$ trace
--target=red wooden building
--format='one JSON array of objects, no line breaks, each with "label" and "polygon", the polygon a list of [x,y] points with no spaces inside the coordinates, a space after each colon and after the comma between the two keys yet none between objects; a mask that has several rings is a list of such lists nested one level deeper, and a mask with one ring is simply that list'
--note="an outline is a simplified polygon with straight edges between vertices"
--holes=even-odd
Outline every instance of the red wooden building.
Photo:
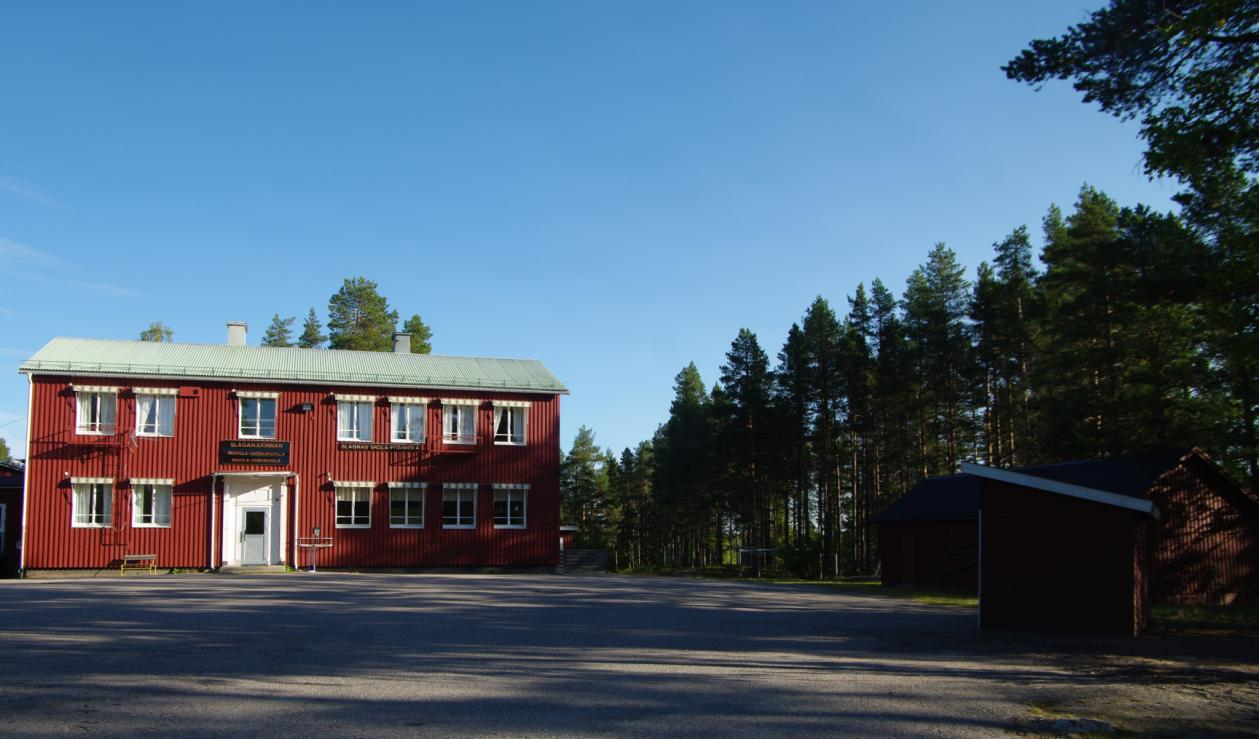
[{"label": "red wooden building", "polygon": [[554,566],[559,552],[559,397],[568,391],[539,361],[411,355],[406,334],[398,335],[393,353],[246,346],[244,324],[229,324],[227,345],[54,338],[19,369],[29,377],[31,421],[22,570],[102,568],[118,564],[125,556],[155,554],[158,568],[216,569],[222,566],[305,564],[313,538],[332,540],[319,554],[320,567]]},{"label": "red wooden building", "polygon": [[[1148,594],[1152,603],[1195,604],[1226,603],[1259,599],[1259,500],[1226,476],[1204,452],[1196,449],[1039,465],[1016,470],[1025,475],[1151,502],[1160,513],[1148,526]],[[978,587],[978,522],[982,477],[974,473],[925,479],[877,518],[884,584]]]},{"label": "red wooden building", "polygon": [[24,470],[21,465],[10,461],[0,460],[0,577],[12,577],[17,574],[20,562],[20,550]]}]

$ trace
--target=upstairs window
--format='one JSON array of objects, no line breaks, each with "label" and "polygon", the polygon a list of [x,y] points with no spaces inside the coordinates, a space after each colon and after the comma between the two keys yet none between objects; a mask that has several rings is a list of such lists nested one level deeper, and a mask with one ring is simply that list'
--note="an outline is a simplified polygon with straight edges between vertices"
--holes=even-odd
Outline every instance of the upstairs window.
[{"label": "upstairs window", "polygon": [[526,528],[528,485],[504,485],[494,485],[494,528]]},{"label": "upstairs window", "polygon": [[443,400],[443,439],[446,444],[476,444],[476,419],[479,402],[466,400]]},{"label": "upstairs window", "polygon": [[168,437],[173,436],[177,389],[148,389],[138,388],[134,390],[136,401],[136,434],[144,436],[159,436]]},{"label": "upstairs window", "polygon": [[276,425],[277,395],[250,394],[242,395],[238,393],[240,400],[240,438],[275,438],[276,432]]},{"label": "upstairs window", "polygon": [[114,434],[116,425],[117,388],[87,386],[85,387],[76,387],[76,430],[78,434],[95,435],[103,435]]},{"label": "upstairs window", "polygon": [[144,480],[132,479],[132,526],[141,528],[150,527],[167,528],[171,526],[171,516],[173,480]]},{"label": "upstairs window", "polygon": [[425,438],[425,422],[428,400],[423,398],[390,398],[391,402],[390,418],[391,422],[391,441],[398,443],[422,443]]},{"label": "upstairs window", "polygon": [[444,529],[471,529],[475,527],[477,485],[473,484],[455,483],[453,484],[444,484],[442,492],[443,496],[442,523]]},{"label": "upstairs window", "polygon": [[495,444],[504,445],[524,445],[527,421],[528,404],[523,402],[495,402],[494,409]]},{"label": "upstairs window", "polygon": [[366,396],[337,396],[337,440],[349,441],[370,442],[372,438],[372,422],[374,403],[374,399]]},{"label": "upstairs window", "polygon": [[72,527],[109,527],[112,523],[112,510],[113,480],[106,478],[72,478]]},{"label": "upstairs window", "polygon": [[371,494],[375,483],[367,482],[336,482],[335,486],[336,502],[336,517],[335,524],[337,528],[371,528]]},{"label": "upstairs window", "polygon": [[390,528],[422,528],[424,524],[424,500],[427,487],[425,483],[389,483],[390,501]]}]

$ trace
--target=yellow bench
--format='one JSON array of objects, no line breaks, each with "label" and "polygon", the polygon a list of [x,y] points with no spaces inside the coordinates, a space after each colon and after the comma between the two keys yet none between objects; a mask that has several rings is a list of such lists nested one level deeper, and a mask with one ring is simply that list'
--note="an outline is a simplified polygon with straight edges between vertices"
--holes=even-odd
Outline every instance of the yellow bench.
[{"label": "yellow bench", "polygon": [[123,556],[120,568],[120,576],[123,576],[129,570],[135,570],[140,571],[147,570],[152,574],[156,574],[156,554],[133,554]]}]

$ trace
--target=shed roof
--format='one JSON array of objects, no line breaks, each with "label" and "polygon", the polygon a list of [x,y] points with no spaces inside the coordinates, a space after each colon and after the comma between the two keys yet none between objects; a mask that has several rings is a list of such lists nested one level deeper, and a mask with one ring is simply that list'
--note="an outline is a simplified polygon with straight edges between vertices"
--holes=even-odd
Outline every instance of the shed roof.
[{"label": "shed roof", "polygon": [[[1179,464],[1193,450],[1181,449],[1171,451],[1097,459],[1081,460],[1020,468],[1017,472],[1080,487],[1084,487],[1134,498],[1145,499],[1146,493],[1158,478]],[[876,523],[887,523],[976,520],[979,506],[980,478],[968,473],[924,479],[874,519]]]},{"label": "shed roof", "polygon": [[539,360],[463,357],[405,353],[181,343],[71,338],[54,338],[18,368],[20,373],[149,378],[202,379],[254,382],[283,382],[511,391],[566,394],[568,390]]}]

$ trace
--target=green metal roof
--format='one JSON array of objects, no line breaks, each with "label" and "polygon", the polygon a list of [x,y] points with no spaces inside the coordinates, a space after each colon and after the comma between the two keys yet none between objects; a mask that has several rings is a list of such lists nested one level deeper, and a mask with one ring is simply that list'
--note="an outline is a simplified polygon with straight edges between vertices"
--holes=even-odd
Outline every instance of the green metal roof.
[{"label": "green metal roof", "polygon": [[19,368],[21,374],[68,374],[118,377],[187,378],[265,382],[294,382],[351,385],[376,385],[440,389],[493,390],[566,394],[569,390],[539,361],[360,351],[88,339],[55,337]]}]

